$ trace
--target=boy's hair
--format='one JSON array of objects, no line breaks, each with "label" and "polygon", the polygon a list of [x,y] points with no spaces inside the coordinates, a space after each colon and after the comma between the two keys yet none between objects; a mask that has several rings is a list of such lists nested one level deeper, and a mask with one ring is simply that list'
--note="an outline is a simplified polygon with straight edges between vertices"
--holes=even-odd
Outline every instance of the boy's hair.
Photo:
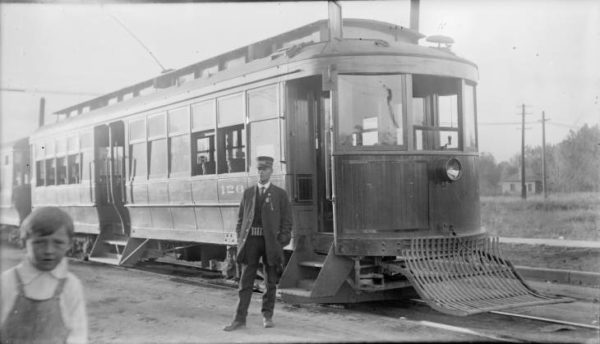
[{"label": "boy's hair", "polygon": [[74,226],[71,217],[64,211],[56,207],[40,207],[33,210],[31,214],[22,222],[20,229],[20,239],[24,242],[33,235],[42,236],[46,236],[51,235],[64,226],[70,239],[72,239],[74,235]]}]

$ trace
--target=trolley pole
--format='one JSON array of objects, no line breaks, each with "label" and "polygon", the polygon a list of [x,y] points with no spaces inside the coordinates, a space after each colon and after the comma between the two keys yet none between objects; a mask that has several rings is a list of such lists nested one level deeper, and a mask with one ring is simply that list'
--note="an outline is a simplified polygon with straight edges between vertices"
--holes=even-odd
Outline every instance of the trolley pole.
[{"label": "trolley pole", "polygon": [[419,20],[420,4],[420,0],[411,0],[410,3],[410,29],[411,29],[418,32],[419,30]]},{"label": "trolley pole", "polygon": [[522,136],[521,159],[521,196],[522,200],[527,198],[527,194],[525,178],[526,178],[525,167],[525,104],[522,104]]},{"label": "trolley pole", "polygon": [[45,122],[45,98],[43,97],[41,97],[39,103],[39,107],[38,124],[38,128],[40,128],[44,126]]},{"label": "trolley pole", "polygon": [[544,196],[544,199],[547,199],[547,180],[546,159],[546,151],[545,130],[545,123],[547,120],[545,117],[545,111],[542,111],[542,184]]}]

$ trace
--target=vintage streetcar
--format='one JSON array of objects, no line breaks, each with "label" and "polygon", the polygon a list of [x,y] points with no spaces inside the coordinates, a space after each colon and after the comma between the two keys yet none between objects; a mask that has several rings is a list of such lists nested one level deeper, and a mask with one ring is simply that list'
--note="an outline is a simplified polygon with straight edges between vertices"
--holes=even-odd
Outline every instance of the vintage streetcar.
[{"label": "vintage streetcar", "polygon": [[[17,225],[32,207],[59,206],[75,219],[78,248],[94,261],[123,265],[167,254],[181,260],[200,261],[203,266],[221,268],[235,250],[237,210],[244,189],[256,182],[255,157],[266,154],[275,158],[272,182],[288,191],[293,207],[293,242],[287,247],[288,261],[279,285],[283,299],[292,302],[344,303],[405,297],[407,287],[413,287],[433,308],[446,313],[463,315],[511,306],[553,302],[529,288],[498,251],[498,244],[480,227],[476,105],[477,65],[453,53],[442,36],[434,47],[417,44],[424,36],[414,30],[374,20],[344,19],[343,27],[325,19],[55,112],[58,122],[42,126],[31,136],[3,150],[2,222]],[[31,195],[30,203],[22,199],[23,193]]]}]

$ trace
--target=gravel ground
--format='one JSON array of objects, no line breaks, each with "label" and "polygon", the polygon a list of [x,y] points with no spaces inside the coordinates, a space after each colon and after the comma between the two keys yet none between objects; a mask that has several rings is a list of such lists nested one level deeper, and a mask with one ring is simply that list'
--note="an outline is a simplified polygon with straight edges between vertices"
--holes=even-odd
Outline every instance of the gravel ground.
[{"label": "gravel ground", "polygon": [[600,249],[592,248],[564,247],[541,245],[512,244],[502,243],[501,248],[504,257],[511,261],[514,265],[518,265],[541,268],[560,269],[593,272],[600,272]]},{"label": "gravel ground", "polygon": [[[334,342],[437,341],[471,341],[481,339],[475,336],[425,326],[412,321],[368,314],[357,314],[343,309],[324,307],[299,308],[277,302],[275,314],[276,328],[263,329],[260,313],[260,295],[254,294],[250,309],[247,329],[233,332],[225,332],[221,329],[230,322],[237,298],[237,291],[227,288],[200,286],[177,282],[176,278],[142,271],[90,263],[71,261],[70,270],[82,280],[86,292],[91,343],[210,343],[225,342],[229,343],[304,342]],[[19,262],[22,252],[13,248],[2,247],[2,271]]]}]

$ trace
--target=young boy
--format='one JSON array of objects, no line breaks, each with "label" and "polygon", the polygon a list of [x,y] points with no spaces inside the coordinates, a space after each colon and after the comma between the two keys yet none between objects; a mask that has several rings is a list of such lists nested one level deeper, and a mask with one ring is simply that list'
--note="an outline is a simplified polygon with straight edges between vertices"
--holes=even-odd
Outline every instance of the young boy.
[{"label": "young boy", "polygon": [[84,297],[81,283],[72,273],[68,272],[67,261],[64,257],[71,245],[74,234],[73,222],[68,214],[56,207],[41,207],[34,210],[23,222],[20,228],[20,236],[26,247],[26,256],[20,264],[2,273],[1,278],[1,315],[0,322],[2,343],[87,343],[87,320]]}]

